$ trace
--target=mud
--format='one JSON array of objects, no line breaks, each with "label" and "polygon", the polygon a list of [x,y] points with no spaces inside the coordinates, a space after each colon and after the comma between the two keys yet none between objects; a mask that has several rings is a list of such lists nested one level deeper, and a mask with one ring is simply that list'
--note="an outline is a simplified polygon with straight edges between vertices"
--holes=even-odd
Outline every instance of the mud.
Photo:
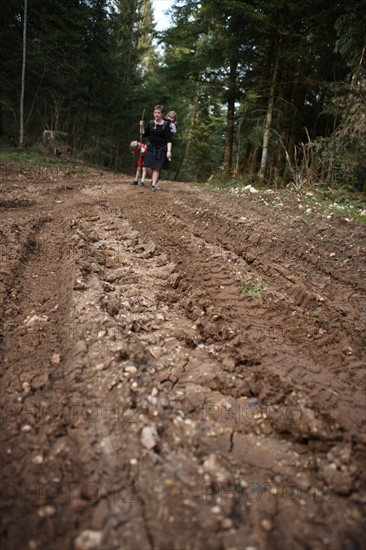
[{"label": "mud", "polygon": [[361,223],[316,212],[306,218],[299,213],[296,196],[261,193],[238,198],[186,184],[161,181],[158,192],[129,186],[130,178],[93,170],[72,173],[18,164],[1,165],[0,209],[1,301],[2,487],[0,504],[2,549],[242,550],[247,549],[364,549],[365,459],[365,310],[365,230]]}]

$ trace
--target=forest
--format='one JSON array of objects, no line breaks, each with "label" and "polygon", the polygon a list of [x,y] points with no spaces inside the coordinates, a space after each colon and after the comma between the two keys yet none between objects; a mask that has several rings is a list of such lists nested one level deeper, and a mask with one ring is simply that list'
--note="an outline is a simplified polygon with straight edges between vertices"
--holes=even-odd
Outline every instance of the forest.
[{"label": "forest", "polygon": [[288,0],[177,0],[170,11],[171,26],[161,33],[156,31],[151,0],[10,0],[2,3],[0,26],[0,141],[1,147],[39,147],[44,129],[70,134],[74,158],[116,171],[131,171],[130,140],[139,138],[138,123],[142,115],[148,120],[156,103],[178,112],[178,134],[175,143],[170,179],[204,182],[211,178],[260,183],[278,188],[291,184],[298,188],[321,181],[362,191],[366,190],[366,1]]}]

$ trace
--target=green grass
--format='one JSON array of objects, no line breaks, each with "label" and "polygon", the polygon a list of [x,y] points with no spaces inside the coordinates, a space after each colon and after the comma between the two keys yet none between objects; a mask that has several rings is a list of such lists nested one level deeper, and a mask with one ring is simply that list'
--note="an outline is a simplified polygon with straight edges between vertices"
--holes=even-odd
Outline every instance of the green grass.
[{"label": "green grass", "polygon": [[255,282],[250,282],[248,283],[242,282],[240,292],[240,294],[251,297],[260,298],[258,299],[263,300],[264,296],[264,289],[261,282],[253,283]]},{"label": "green grass", "polygon": [[300,217],[300,219],[306,223],[310,223],[312,220],[312,218],[310,216],[303,214]]},{"label": "green grass", "polygon": [[250,176],[236,178],[229,178],[222,173],[218,173],[211,176],[208,181],[200,185],[205,188],[223,192],[229,192],[234,188],[243,188],[248,185],[252,185],[259,190],[263,190],[269,188],[262,181],[257,178]]},{"label": "green grass", "polygon": [[86,169],[85,165],[74,163],[76,162],[68,162],[62,159],[45,156],[34,150],[28,150],[10,149],[6,149],[0,150],[0,162],[18,162],[52,168],[57,168],[64,171],[85,171]]},{"label": "green grass", "polygon": [[[302,193],[299,195],[300,203],[305,207],[310,207],[315,211],[321,211],[325,213],[331,213],[335,216],[352,218],[352,219],[361,223],[366,223],[366,216],[361,216],[361,212],[366,209],[366,203],[365,196],[362,192],[356,191],[351,187],[336,187],[332,188],[325,184],[304,188]],[[273,189],[279,196],[285,199],[294,196],[294,192],[289,192],[286,188],[274,189],[263,182],[253,177],[240,178],[236,179],[229,179],[221,172],[210,177],[208,181],[200,186],[218,192],[227,193],[236,188],[242,188],[250,184],[260,191],[266,189]],[[307,223],[311,221],[312,217],[308,217],[305,212],[302,216],[303,221]]]},{"label": "green grass", "polygon": [[311,312],[311,315],[315,317],[319,317],[321,315],[322,309],[320,306],[316,308]]},{"label": "green grass", "polygon": [[366,338],[361,338],[361,339],[358,344],[356,352],[356,356],[360,359],[361,359],[366,348]]},{"label": "green grass", "polygon": [[366,209],[366,204],[365,197],[362,193],[353,191],[346,188],[327,188],[321,189],[319,196],[322,206],[323,211],[331,211],[334,215],[344,217],[344,216],[352,218],[362,223],[366,223],[366,216],[361,216],[360,212]]}]

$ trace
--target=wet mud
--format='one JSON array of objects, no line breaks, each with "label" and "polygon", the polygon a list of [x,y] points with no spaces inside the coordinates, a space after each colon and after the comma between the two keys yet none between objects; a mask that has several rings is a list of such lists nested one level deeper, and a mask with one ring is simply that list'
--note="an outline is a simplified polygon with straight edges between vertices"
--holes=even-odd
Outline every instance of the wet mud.
[{"label": "wet mud", "polygon": [[278,209],[264,192],[239,198],[177,182],[162,181],[157,192],[129,185],[130,178],[94,170],[73,173],[9,163],[1,166],[0,198],[1,408],[2,513],[1,532],[2,549],[242,550],[247,549],[364,549],[365,461],[365,310],[365,231],[362,223],[316,214],[305,219],[298,214],[296,198],[289,195]]}]

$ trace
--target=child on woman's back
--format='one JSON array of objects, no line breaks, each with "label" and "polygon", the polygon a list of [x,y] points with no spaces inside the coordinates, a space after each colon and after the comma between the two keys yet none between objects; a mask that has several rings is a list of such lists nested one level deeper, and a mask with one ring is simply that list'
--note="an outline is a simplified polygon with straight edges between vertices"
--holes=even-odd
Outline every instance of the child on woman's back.
[{"label": "child on woman's back", "polygon": [[169,122],[169,124],[172,136],[174,136],[177,132],[177,122],[176,124],[177,119],[177,115],[175,111],[169,111],[167,115],[167,119]]}]

